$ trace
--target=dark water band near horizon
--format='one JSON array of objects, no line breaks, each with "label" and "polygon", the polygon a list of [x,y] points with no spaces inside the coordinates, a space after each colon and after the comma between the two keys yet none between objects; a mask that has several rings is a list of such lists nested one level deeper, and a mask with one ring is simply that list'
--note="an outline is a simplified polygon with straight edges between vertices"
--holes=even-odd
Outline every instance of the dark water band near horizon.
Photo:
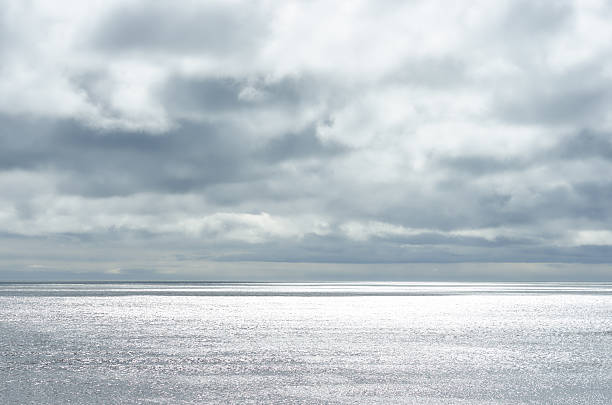
[{"label": "dark water band near horizon", "polygon": [[6,404],[241,403],[283,404],[296,403],[517,404],[521,403],[612,404],[612,283],[384,283],[380,282],[342,283],[0,283],[0,403]]}]

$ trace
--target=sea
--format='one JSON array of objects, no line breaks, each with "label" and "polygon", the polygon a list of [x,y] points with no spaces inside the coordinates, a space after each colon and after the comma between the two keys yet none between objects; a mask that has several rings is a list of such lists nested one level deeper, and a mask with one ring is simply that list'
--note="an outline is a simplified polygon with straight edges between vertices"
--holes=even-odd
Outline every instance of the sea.
[{"label": "sea", "polygon": [[0,404],[612,404],[612,283],[414,283],[410,282],[310,283],[0,283]]}]

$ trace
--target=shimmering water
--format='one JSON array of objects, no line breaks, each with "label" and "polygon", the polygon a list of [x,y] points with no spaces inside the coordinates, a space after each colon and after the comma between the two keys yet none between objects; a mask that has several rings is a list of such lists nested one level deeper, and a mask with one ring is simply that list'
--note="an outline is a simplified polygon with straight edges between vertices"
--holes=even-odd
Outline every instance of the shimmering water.
[{"label": "shimmering water", "polygon": [[297,284],[176,283],[172,284],[0,284],[0,404],[153,403],[191,404],[210,403],[412,403],[416,404],[443,403],[557,403],[612,404],[612,284],[550,283],[505,284],[383,283]]}]

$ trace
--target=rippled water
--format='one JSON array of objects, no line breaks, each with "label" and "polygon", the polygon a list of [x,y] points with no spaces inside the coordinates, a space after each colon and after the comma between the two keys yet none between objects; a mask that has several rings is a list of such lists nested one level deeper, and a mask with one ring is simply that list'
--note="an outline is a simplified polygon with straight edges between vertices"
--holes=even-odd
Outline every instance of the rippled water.
[{"label": "rippled water", "polygon": [[14,404],[131,403],[412,403],[417,404],[440,403],[565,403],[612,404],[612,284],[580,283],[451,283],[362,283],[298,284],[294,283],[54,284],[4,284],[0,284],[0,403]]}]

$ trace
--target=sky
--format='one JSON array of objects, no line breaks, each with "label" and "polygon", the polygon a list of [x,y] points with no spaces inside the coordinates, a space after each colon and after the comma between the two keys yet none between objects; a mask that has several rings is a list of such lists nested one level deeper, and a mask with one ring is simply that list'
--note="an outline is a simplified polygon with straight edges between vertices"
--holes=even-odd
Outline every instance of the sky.
[{"label": "sky", "polygon": [[0,280],[612,280],[612,7],[609,1],[472,0],[282,1],[42,1],[4,0],[0,14]]}]

